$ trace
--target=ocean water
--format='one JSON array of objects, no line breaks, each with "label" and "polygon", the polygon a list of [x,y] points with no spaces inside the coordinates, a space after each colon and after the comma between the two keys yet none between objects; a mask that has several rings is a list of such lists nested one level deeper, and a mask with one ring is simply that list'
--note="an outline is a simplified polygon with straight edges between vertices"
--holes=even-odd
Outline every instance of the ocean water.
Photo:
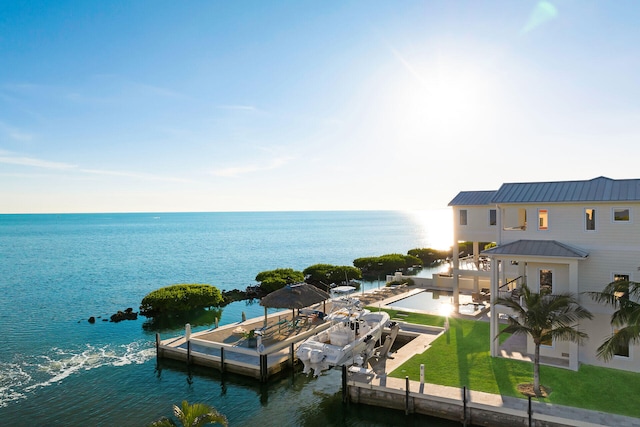
[{"label": "ocean water", "polygon": [[[317,426],[456,425],[424,417],[406,416],[395,411],[341,404],[339,371],[330,371],[316,379],[292,371],[263,385],[249,379],[197,368],[189,370],[180,363],[156,361],[154,343],[156,331],[164,338],[182,334],[182,326],[157,327],[142,317],[135,321],[106,322],[110,315],[131,306],[136,312],[143,297],[156,288],[177,283],[207,283],[226,290],[254,285],[256,273],[275,268],[302,269],[317,262],[351,266],[354,258],[404,252],[417,247],[444,248],[450,238],[450,214],[446,209],[426,212],[365,211],[321,212],[81,214],[49,215],[0,215],[0,329],[4,341],[0,348],[0,424],[16,426],[143,426],[163,416],[171,416],[173,405],[183,401],[208,403],[227,416],[232,426],[266,425],[281,426]],[[243,312],[249,317],[263,316],[264,310],[255,302],[236,302],[222,309],[221,325],[240,321]],[[197,325],[194,330],[210,328],[210,324]],[[98,318],[94,325],[86,320],[91,316]],[[378,285],[364,282],[366,288]]]}]

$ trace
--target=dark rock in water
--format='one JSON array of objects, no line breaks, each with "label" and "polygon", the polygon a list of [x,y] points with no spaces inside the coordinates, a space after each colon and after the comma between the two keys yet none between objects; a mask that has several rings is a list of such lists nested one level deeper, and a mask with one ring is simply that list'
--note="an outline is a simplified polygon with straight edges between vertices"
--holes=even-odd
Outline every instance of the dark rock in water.
[{"label": "dark rock in water", "polygon": [[92,324],[95,323],[95,317],[91,316],[88,320],[88,322]]},{"label": "dark rock in water", "polygon": [[123,312],[124,311],[119,311],[115,314],[110,317],[111,322],[119,322],[123,320],[137,320],[138,314],[137,312],[133,312],[133,308],[128,308]]}]

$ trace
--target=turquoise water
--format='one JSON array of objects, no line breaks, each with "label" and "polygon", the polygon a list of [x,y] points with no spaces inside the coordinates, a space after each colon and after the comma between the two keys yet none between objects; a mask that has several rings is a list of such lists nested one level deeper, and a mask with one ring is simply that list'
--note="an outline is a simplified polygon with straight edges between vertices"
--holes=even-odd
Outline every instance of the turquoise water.
[{"label": "turquoise water", "polygon": [[[3,425],[92,426],[141,426],[171,413],[171,406],[182,401],[209,403],[227,416],[232,426],[264,425],[285,426],[310,426],[456,425],[422,417],[403,417],[398,412],[340,404],[340,372],[330,371],[316,380],[293,372],[263,385],[247,378],[228,376],[202,369],[187,370],[181,363],[156,363],[153,344],[156,331],[164,338],[181,334],[181,326],[157,329],[143,319],[114,323],[101,321],[119,310],[132,306],[136,312],[142,298],[153,289],[175,283],[208,283],[225,290],[253,285],[257,272],[286,266],[299,270],[316,263],[351,265],[354,258],[395,252],[406,253],[410,248],[434,246],[430,227],[442,229],[442,212],[433,212],[431,225],[413,215],[400,212],[276,212],[272,213],[220,213],[41,215],[0,215],[0,322],[4,345],[0,346],[0,419]],[[249,317],[262,316],[263,308],[256,303],[240,302],[223,308],[221,324],[240,321],[243,311]],[[86,321],[91,315],[99,318],[94,325]],[[377,283],[365,283],[365,287],[377,287]],[[193,330],[212,327],[202,324]]]}]

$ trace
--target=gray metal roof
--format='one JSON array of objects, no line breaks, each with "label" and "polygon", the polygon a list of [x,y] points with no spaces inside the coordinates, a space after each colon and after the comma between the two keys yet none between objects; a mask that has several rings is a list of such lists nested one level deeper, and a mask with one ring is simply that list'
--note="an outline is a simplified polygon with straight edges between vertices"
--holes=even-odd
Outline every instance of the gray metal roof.
[{"label": "gray metal roof", "polygon": [[583,181],[572,181],[525,183],[504,183],[490,202],[497,204],[506,203],[538,203],[569,202],[599,202],[622,201],[640,201],[640,179],[614,180],[603,176],[589,180]]},{"label": "gray metal roof", "polygon": [[486,205],[490,204],[497,191],[493,190],[491,191],[463,191],[458,194],[449,204],[449,206],[467,206]]},{"label": "gray metal roof", "polygon": [[567,245],[553,240],[519,240],[514,242],[502,245],[486,250],[482,251],[482,254],[490,256],[495,255],[530,256],[552,257],[573,258],[587,258],[588,252]]}]

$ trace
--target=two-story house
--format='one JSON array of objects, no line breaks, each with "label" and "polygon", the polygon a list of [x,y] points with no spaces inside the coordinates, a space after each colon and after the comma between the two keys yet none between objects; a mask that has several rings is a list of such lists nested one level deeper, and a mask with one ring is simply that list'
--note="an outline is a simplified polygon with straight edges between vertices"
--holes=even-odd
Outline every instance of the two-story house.
[{"label": "two-story house", "polygon": [[[584,363],[634,371],[640,371],[640,349],[636,346],[621,348],[613,359],[606,363],[596,357],[596,350],[613,331],[610,323],[613,307],[595,303],[585,292],[602,290],[607,284],[620,279],[640,281],[640,179],[620,180],[599,177],[588,181],[505,183],[496,191],[463,191],[450,202],[454,214],[453,283],[455,302],[463,282],[484,274],[490,284],[491,306],[491,355],[496,356],[503,354],[498,340],[494,339],[498,333],[500,314],[509,312],[506,307],[494,304],[496,297],[508,295],[525,282],[534,292],[546,287],[553,292],[570,292],[579,298],[580,303],[594,313],[594,319],[581,322],[580,326],[590,337],[583,345],[566,342],[549,342],[541,348],[541,356],[573,369]],[[462,260],[458,256],[460,242],[473,242],[472,262],[477,268],[470,270],[461,267]],[[529,354],[533,354],[533,344],[529,338],[525,351]]]}]

